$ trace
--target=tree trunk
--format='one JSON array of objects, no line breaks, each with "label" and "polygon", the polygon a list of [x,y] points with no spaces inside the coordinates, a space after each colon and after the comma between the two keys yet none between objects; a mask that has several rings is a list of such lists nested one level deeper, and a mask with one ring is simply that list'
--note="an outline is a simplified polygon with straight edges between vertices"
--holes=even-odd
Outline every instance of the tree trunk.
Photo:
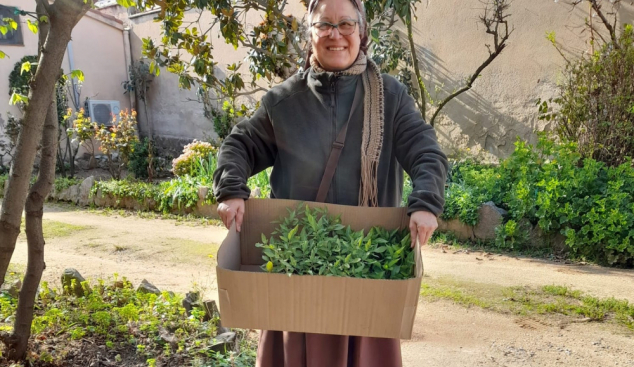
[{"label": "tree trunk", "polygon": [[55,177],[55,159],[58,148],[58,122],[56,104],[51,101],[46,119],[42,139],[42,151],[38,179],[31,189],[27,199],[25,208],[26,216],[26,230],[28,249],[28,259],[25,277],[19,296],[18,305],[12,338],[13,345],[8,346],[8,359],[13,360],[20,360],[25,357],[32,324],[35,299],[45,265],[44,258],[44,241],[42,222],[44,201],[53,186]]},{"label": "tree trunk", "polygon": [[25,203],[37,148],[42,136],[44,122],[51,103],[66,47],[70,39],[72,30],[77,23],[89,8],[89,4],[81,0],[58,0],[51,4],[46,0],[38,0],[38,8],[43,9],[49,14],[49,21],[50,29],[44,46],[40,48],[40,54],[38,67],[31,83],[31,89],[29,95],[29,102],[25,110],[23,125],[18,137],[16,149],[15,160],[10,171],[7,193],[4,200],[0,217],[0,286],[4,283],[5,275],[11,259],[20,230],[21,218]]},{"label": "tree trunk", "polygon": [[[11,204],[3,208],[0,232],[0,269],[3,281],[14,248],[21,218],[21,209],[17,204],[26,202],[26,229],[28,248],[28,262],[23,284],[19,294],[18,305],[12,336],[2,338],[7,347],[7,357],[11,360],[21,360],[25,358],[32,323],[35,300],[44,267],[44,241],[42,223],[44,201],[53,186],[55,175],[55,164],[58,147],[58,122],[55,86],[66,46],[70,38],[72,30],[89,7],[80,0],[59,0],[52,5],[46,0],[38,0],[36,11],[39,19],[42,15],[48,15],[50,23],[41,23],[39,34],[39,47],[40,53],[38,70],[31,85],[30,100],[25,113],[24,126],[20,134],[16,151],[16,161],[11,170],[6,201]],[[28,186],[38,142],[41,138],[42,150],[38,179],[30,191],[28,198],[24,197]],[[11,222],[17,216],[17,231]]]}]

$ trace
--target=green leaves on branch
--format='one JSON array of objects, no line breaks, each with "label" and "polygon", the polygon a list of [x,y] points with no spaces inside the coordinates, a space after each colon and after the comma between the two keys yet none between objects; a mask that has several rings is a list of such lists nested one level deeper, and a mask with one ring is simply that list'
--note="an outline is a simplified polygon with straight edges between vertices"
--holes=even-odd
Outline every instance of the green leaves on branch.
[{"label": "green leaves on branch", "polygon": [[76,78],[77,79],[81,82],[84,82],[84,78],[85,79],[83,71],[76,69],[78,70],[72,70],[70,74],[72,78]]},{"label": "green leaves on branch", "polygon": [[37,34],[38,30],[38,24],[40,24],[36,21],[32,21],[29,19],[27,19],[27,25],[30,30],[35,34]]},{"label": "green leaves on branch", "polygon": [[152,61],[150,64],[149,69],[149,73],[153,75],[158,76],[160,75],[160,68],[161,67],[157,66],[156,62]]},{"label": "green leaves on branch", "polygon": [[14,93],[11,95],[10,102],[11,105],[17,105],[21,103],[27,104],[29,100],[27,96],[21,94],[15,93]]},{"label": "green leaves on branch", "polygon": [[117,4],[118,4],[121,6],[128,8],[128,7],[132,7],[136,5],[136,1],[134,0],[117,0]]},{"label": "green leaves on branch", "polygon": [[21,65],[21,69],[20,73],[21,75],[25,72],[30,72],[31,68],[31,62],[27,61]]},{"label": "green leaves on branch", "polygon": [[[162,25],[162,36],[160,41],[147,38],[143,40],[143,54],[156,65],[151,69],[158,75],[159,66],[179,76],[179,86],[188,89],[192,87],[202,88],[206,92],[232,100],[244,94],[250,94],[262,89],[257,85],[257,81],[264,79],[271,83],[294,73],[302,65],[306,43],[305,28],[298,19],[286,14],[286,2],[251,0],[229,1],[230,0],[184,2],[177,0],[148,0],[143,4],[146,10],[156,7],[160,9],[157,19]],[[214,58],[214,39],[210,34],[219,34],[224,42],[236,49],[241,46],[247,49],[248,70],[249,76],[245,76],[245,68],[227,68],[230,72],[226,78],[219,79],[215,73],[219,65]],[[253,13],[264,20],[251,28],[243,21]],[[207,17],[203,23],[194,16],[195,12],[211,13],[211,22]],[[175,48],[181,52],[175,53]]]},{"label": "green leaves on branch", "polygon": [[0,25],[0,31],[4,36],[10,30],[17,30],[18,26],[18,24],[14,19],[10,18],[3,18],[2,21],[3,25]]},{"label": "green leaves on branch", "polygon": [[415,263],[414,252],[411,248],[409,230],[388,230],[377,227],[372,228],[366,235],[363,231],[354,231],[348,226],[344,226],[339,218],[329,215],[326,209],[313,209],[301,205],[295,210],[289,210],[289,215],[281,220],[277,228],[268,239],[263,234],[261,242],[255,246],[263,249],[264,270],[269,272],[302,275],[344,276],[360,278],[383,279],[407,279],[414,276]]}]

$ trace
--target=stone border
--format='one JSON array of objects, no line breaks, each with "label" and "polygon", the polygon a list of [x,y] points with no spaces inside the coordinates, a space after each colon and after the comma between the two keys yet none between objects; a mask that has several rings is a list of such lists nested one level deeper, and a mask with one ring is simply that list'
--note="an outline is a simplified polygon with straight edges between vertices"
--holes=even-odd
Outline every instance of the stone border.
[{"label": "stone border", "polygon": [[[89,195],[96,182],[95,178],[91,176],[87,178],[79,184],[73,185],[58,192],[54,187],[47,199],[48,201],[70,202],[83,207],[94,206],[98,207],[124,209],[139,211],[150,211],[159,212],[155,200],[146,198],[143,202],[139,202],[136,198],[128,197],[116,197],[111,194],[103,194],[99,189],[94,196]],[[198,191],[199,200],[195,208],[174,208],[170,213],[178,215],[186,215],[191,214],[195,216],[215,219],[219,219],[217,212],[217,204],[209,204],[204,202],[204,199],[207,195],[209,188],[205,187],[200,187]]]}]

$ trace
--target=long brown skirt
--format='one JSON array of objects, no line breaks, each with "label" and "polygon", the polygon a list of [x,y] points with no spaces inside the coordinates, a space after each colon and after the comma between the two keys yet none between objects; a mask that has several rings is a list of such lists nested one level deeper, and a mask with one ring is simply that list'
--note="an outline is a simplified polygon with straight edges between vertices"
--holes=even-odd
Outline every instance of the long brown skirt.
[{"label": "long brown skirt", "polygon": [[400,340],[394,339],[313,334],[271,331],[262,331],[259,342],[256,367],[402,367]]}]

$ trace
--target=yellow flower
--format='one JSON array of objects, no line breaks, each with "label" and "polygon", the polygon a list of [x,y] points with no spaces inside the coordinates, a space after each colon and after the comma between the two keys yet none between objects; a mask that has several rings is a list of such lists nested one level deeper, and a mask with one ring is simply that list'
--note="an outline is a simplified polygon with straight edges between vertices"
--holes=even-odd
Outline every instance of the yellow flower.
[{"label": "yellow flower", "polygon": [[266,269],[268,272],[272,272],[273,268],[273,264],[270,260],[266,265]]}]

